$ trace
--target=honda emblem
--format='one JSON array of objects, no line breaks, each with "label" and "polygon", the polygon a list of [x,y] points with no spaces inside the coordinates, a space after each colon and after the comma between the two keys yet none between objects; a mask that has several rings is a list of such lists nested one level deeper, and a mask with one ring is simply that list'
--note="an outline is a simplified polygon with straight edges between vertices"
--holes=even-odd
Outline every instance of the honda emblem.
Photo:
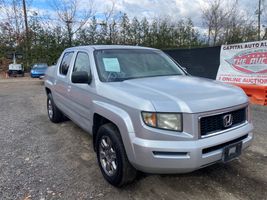
[{"label": "honda emblem", "polygon": [[224,115],[223,118],[223,124],[224,128],[228,128],[228,127],[232,126],[233,121],[233,117],[232,114],[226,114],[228,115]]}]

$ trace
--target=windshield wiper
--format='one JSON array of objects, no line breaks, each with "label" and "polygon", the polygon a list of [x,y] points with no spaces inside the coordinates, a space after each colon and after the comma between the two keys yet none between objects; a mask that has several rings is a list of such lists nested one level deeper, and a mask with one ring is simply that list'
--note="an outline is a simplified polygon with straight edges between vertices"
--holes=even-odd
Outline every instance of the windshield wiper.
[{"label": "windshield wiper", "polygon": [[131,77],[123,78],[121,79],[127,80],[132,79],[147,78],[155,77],[164,76],[180,76],[184,74],[168,74],[166,75],[155,75],[145,76]]},{"label": "windshield wiper", "polygon": [[184,74],[167,74],[165,75],[157,75],[143,76],[131,77],[121,78],[115,77],[117,78],[108,78],[110,79],[106,82],[120,82],[129,80],[134,79],[149,78],[153,77],[166,76],[180,76]]}]

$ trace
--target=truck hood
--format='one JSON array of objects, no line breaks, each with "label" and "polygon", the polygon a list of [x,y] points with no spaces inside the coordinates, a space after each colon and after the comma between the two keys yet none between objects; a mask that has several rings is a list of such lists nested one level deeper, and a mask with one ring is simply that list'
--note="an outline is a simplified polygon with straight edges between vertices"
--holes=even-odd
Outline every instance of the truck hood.
[{"label": "truck hood", "polygon": [[188,76],[160,76],[162,77],[157,77],[133,79],[117,83],[112,83],[112,87],[109,91],[113,93],[111,96],[116,96],[115,98],[123,99],[124,104],[132,100],[131,104],[132,106],[136,100],[140,107],[143,104],[147,105],[142,109],[147,109],[148,100],[152,104],[155,110],[159,112],[183,112],[190,113],[203,112],[225,108],[247,103],[248,99],[243,90],[235,86],[223,84],[223,83],[207,79]]}]

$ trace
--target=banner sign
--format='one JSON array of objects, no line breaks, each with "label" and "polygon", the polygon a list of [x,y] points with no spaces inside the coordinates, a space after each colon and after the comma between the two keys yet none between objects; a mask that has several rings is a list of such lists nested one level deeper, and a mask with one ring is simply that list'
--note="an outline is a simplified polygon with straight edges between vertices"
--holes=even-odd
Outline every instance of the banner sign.
[{"label": "banner sign", "polygon": [[216,79],[223,82],[243,84],[263,85],[267,85],[267,40],[265,41],[253,42],[237,44],[226,45],[222,45],[221,47],[220,60],[220,64]]}]

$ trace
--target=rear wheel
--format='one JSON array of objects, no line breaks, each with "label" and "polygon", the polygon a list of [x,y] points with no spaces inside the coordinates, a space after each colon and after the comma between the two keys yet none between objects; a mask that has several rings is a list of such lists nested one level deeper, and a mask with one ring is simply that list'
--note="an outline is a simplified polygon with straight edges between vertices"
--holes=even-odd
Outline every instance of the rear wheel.
[{"label": "rear wheel", "polygon": [[120,134],[116,126],[110,123],[101,126],[98,131],[96,141],[96,146],[98,162],[99,166],[104,177],[109,183],[117,187],[120,187],[131,182],[135,179],[137,173],[135,168],[129,163],[123,144]]},{"label": "rear wheel", "polygon": [[54,103],[52,96],[52,95],[50,92],[47,96],[47,110],[48,116],[51,121],[55,123],[58,123],[63,121],[64,117],[63,113],[58,109]]}]

